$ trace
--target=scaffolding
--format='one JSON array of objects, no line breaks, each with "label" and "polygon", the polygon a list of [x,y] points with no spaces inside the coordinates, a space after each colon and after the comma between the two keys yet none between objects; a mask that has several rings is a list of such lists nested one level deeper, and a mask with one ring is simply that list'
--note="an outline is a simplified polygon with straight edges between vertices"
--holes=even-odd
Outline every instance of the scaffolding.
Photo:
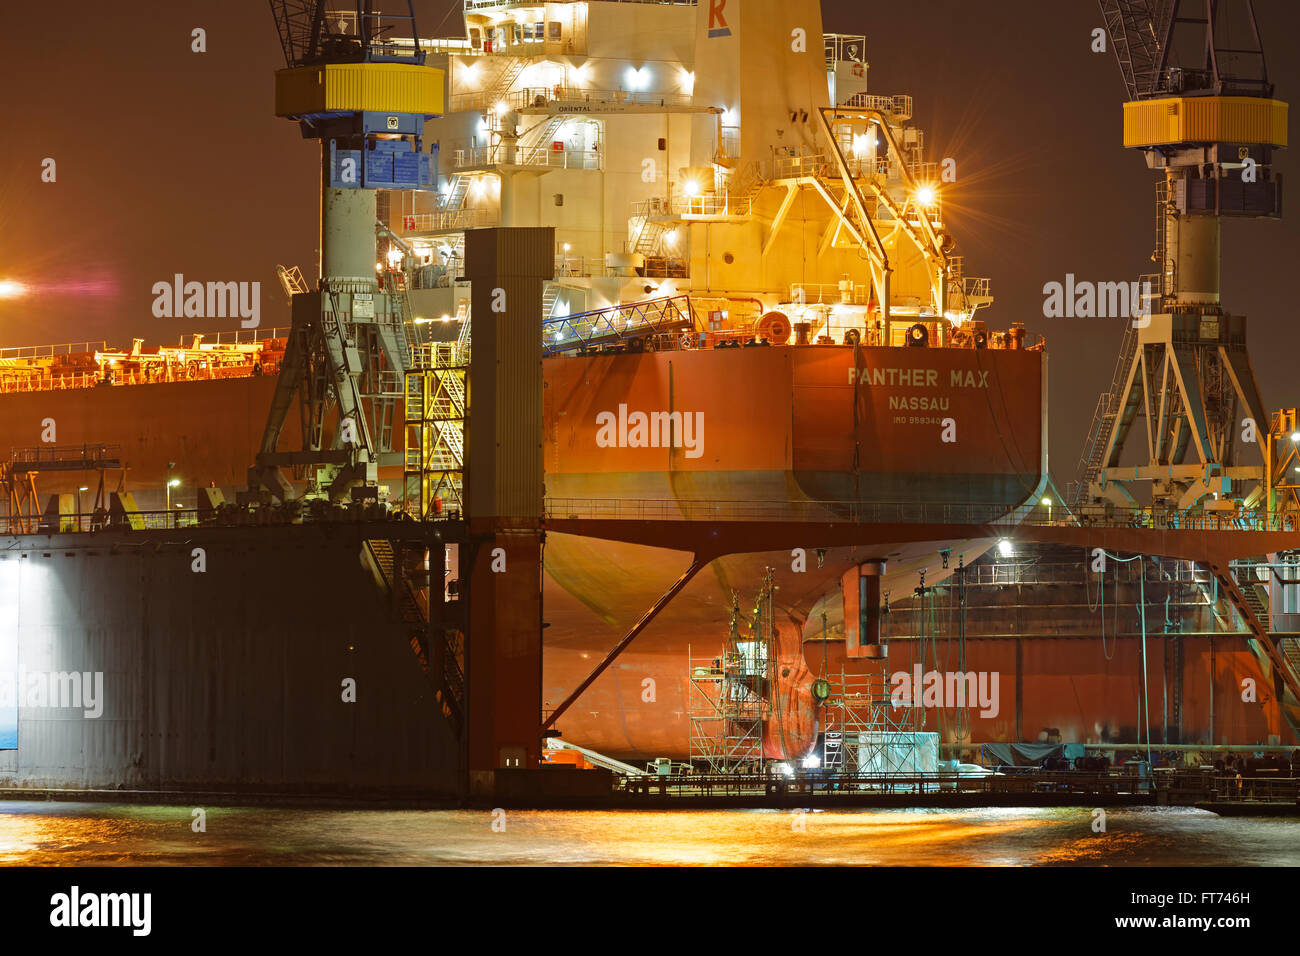
[{"label": "scaffolding", "polygon": [[831,695],[823,705],[824,734],[821,761],[822,768],[834,773],[882,775],[913,775],[937,770],[928,760],[922,743],[926,735],[916,732],[913,706],[893,704],[887,662],[881,662],[868,673],[850,673],[842,667],[839,675],[831,675]]},{"label": "scaffolding", "polygon": [[770,616],[761,612],[771,592],[771,575],[769,571],[756,612],[756,621],[748,627],[748,634],[742,638],[738,596],[734,594],[727,642],[720,657],[696,658],[688,646],[689,678],[688,712],[690,725],[689,750],[691,764],[714,774],[762,774],[764,769],[763,727],[771,712],[771,669],[774,663]]},{"label": "scaffolding", "polygon": [[448,512],[464,513],[465,424],[468,400],[468,341],[435,343],[414,347],[414,366],[405,375],[404,509],[419,520],[437,518]]},{"label": "scaffolding", "polygon": [[123,469],[120,444],[86,443],[81,445],[39,446],[12,450],[9,462],[0,463],[0,485],[8,506],[5,525],[9,534],[31,533],[41,530],[61,531],[82,530],[81,493],[76,494],[76,513],[72,513],[72,495],[55,495],[51,501],[52,516],[42,514],[37,491],[36,478],[40,472],[72,472],[93,471],[99,476],[90,528],[95,531],[106,519],[105,475],[108,470]]}]

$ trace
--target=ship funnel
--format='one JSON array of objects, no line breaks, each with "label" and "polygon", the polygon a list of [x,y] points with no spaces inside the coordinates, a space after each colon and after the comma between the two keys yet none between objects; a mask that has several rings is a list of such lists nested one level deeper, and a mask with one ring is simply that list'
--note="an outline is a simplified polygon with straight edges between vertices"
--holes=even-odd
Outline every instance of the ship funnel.
[{"label": "ship funnel", "polygon": [[694,121],[691,163],[695,166],[715,164],[730,167],[768,159],[774,152],[815,145],[816,109],[830,105],[819,0],[700,0],[697,10],[694,97],[695,106],[715,107],[720,113],[698,116]]}]

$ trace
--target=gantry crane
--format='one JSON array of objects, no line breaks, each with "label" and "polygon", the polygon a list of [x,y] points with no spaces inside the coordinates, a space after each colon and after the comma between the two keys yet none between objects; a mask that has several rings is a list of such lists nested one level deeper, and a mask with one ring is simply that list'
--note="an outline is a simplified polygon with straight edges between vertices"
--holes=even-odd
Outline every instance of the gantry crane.
[{"label": "gantry crane", "polygon": [[[1161,171],[1156,204],[1155,273],[1141,278],[1142,300],[1126,332],[1110,390],[1101,396],[1080,465],[1082,479],[1074,501],[1136,504],[1135,485],[1149,486],[1152,505],[1163,512],[1223,506],[1267,492],[1269,480],[1269,424],[1246,350],[1246,317],[1225,312],[1220,300],[1220,225],[1222,218],[1275,219],[1281,215],[1280,178],[1271,171],[1272,150],[1287,146],[1287,104],[1273,98],[1252,0],[1098,0],[1125,85],[1124,146],[1142,151],[1149,168]],[[1146,419],[1146,463],[1121,468],[1120,459],[1138,416]]]},{"label": "gantry crane", "polygon": [[[276,114],[299,123],[304,137],[320,140],[322,172],[320,279],[317,291],[291,286],[292,328],[256,462],[249,472],[250,491],[288,501],[295,489],[280,469],[289,465],[299,477],[307,472],[308,488],[337,500],[358,484],[374,485],[379,465],[401,464],[401,426],[396,417],[409,357],[409,321],[404,298],[379,289],[376,279],[376,190],[432,190],[435,181],[436,149],[424,151],[424,122],[443,112],[444,71],[426,66],[409,0],[404,15],[380,14],[371,0],[344,11],[328,9],[326,0],[269,0],[287,65],[276,76]],[[295,398],[301,413],[302,449],[280,450],[280,436]],[[393,37],[398,30],[412,39],[406,43]]]}]

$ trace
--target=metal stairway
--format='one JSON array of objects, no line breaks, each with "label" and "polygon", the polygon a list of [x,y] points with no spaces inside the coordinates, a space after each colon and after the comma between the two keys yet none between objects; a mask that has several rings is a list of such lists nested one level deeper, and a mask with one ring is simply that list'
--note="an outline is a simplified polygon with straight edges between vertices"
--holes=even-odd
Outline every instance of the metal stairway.
[{"label": "metal stairway", "polygon": [[667,227],[665,223],[653,221],[643,217],[632,246],[632,252],[651,257],[658,249]]},{"label": "metal stairway", "polygon": [[511,58],[488,92],[489,99],[493,100],[493,106],[496,100],[509,93],[514,83],[523,72],[530,58]]},{"label": "metal stairway", "polygon": [[547,283],[543,298],[542,309],[542,314],[543,320],[550,318],[553,314],[559,297],[559,287],[556,282]]},{"label": "metal stairway", "polygon": [[731,215],[748,215],[752,210],[753,202],[766,186],[768,182],[763,178],[760,165],[756,161],[750,163],[734,177],[727,191],[727,212]]},{"label": "metal stairway", "polygon": [[452,190],[440,198],[440,210],[447,211],[454,211],[463,207],[463,202],[469,187],[469,177],[462,175],[455,175],[451,181],[452,185]]},{"label": "metal stairway", "polygon": [[[1281,679],[1282,686],[1278,701],[1284,718],[1295,733],[1300,734],[1300,668],[1297,656],[1293,656],[1287,640],[1277,642],[1268,634],[1270,615],[1266,601],[1255,582],[1239,583],[1233,570],[1210,566],[1206,568],[1217,582],[1217,587],[1212,591],[1208,582],[1198,585],[1210,606],[1216,608],[1215,615],[1226,630],[1233,627],[1231,613],[1235,613],[1247,630],[1246,642],[1264,674],[1272,673]],[[1220,606],[1227,615],[1219,612]]]},{"label": "metal stairway", "polygon": [[[1071,505],[1076,510],[1086,497],[1090,486],[1097,478],[1105,464],[1104,459],[1120,413],[1121,393],[1127,383],[1130,366],[1136,354],[1138,337],[1135,327],[1130,323],[1126,328],[1109,389],[1099,397],[1078,469],[1080,476]],[[1130,402],[1133,407],[1123,409],[1125,421],[1130,423],[1137,410],[1136,403]]]},{"label": "metal stairway", "polygon": [[623,776],[646,776],[645,771],[611,757],[606,756],[598,752],[558,738],[549,738],[546,742],[547,750],[560,751],[570,750],[581,754],[586,761],[596,766]]},{"label": "metal stairway", "polygon": [[1263,585],[1256,583],[1240,585],[1243,596],[1257,619],[1266,631],[1271,628],[1271,618],[1267,593]]},{"label": "metal stairway", "polygon": [[[463,646],[459,640],[451,639],[452,631],[445,632],[440,647],[428,648],[429,621],[428,594],[425,588],[415,586],[406,574],[398,567],[392,543],[386,539],[366,539],[363,552],[377,581],[391,598],[396,586],[395,603],[400,622],[406,631],[412,650],[434,688],[434,695],[444,716],[459,735],[463,726],[465,693],[463,667]],[[441,658],[441,667],[435,666]]]}]

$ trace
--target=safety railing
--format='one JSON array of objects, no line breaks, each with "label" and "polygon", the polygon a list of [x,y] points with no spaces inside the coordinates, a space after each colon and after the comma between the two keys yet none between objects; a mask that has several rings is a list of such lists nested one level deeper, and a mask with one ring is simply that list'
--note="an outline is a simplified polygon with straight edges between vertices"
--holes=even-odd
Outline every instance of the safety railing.
[{"label": "safety railing", "polygon": [[1128,509],[1086,508],[1071,515],[1065,508],[1001,502],[981,503],[803,500],[781,501],[682,499],[609,499],[552,497],[545,500],[546,515],[553,519],[582,519],[726,521],[796,521],[962,525],[983,526],[1008,531],[1018,526],[1065,527],[1151,528],[1166,530],[1201,530],[1294,531],[1300,526],[1295,516],[1251,512],[1191,514],[1171,513],[1145,508]]},{"label": "safety railing", "polygon": [[563,254],[555,256],[555,277],[591,277],[604,275],[605,270],[604,259],[595,257],[575,256]]},{"label": "safety railing", "polygon": [[[1080,582],[1088,571],[1087,563],[1078,561],[1071,563],[1048,563],[1036,560],[1022,561],[990,561],[986,559],[963,568],[963,583],[970,587],[987,587],[1013,585],[1067,584]],[[1154,559],[1145,562],[1116,563],[1108,574],[1108,581],[1115,576],[1122,583],[1136,582],[1140,575],[1149,583],[1197,585],[1210,583],[1212,574],[1194,562],[1170,559]]]},{"label": "safety railing", "polygon": [[681,295],[617,305],[567,316],[554,316],[543,322],[543,354],[552,355],[610,345],[639,350],[653,337],[694,328],[695,320],[689,296]]},{"label": "safety railing", "polygon": [[846,62],[865,63],[866,49],[866,35],[857,35],[834,33],[824,33],[824,48],[827,67],[832,67],[838,62]]},{"label": "safety railing", "polygon": [[591,107],[641,107],[686,108],[693,106],[693,95],[684,93],[581,88],[560,85],[552,87],[526,87],[505,94],[501,99],[511,108],[517,110],[553,109],[558,112],[582,113]]},{"label": "safety railing", "polygon": [[849,97],[843,105],[850,108],[873,110],[892,115],[902,120],[910,119],[913,114],[913,101],[911,95],[875,95],[863,93],[857,93]]},{"label": "safety railing", "polygon": [[204,333],[202,345],[229,345],[252,344],[270,339],[287,338],[291,330],[287,327],[273,327],[271,328],[241,329],[212,333]]},{"label": "safety railing", "polygon": [[454,150],[453,162],[456,169],[480,169],[497,165],[536,166],[564,169],[599,170],[603,168],[603,154],[597,150],[583,150],[566,148],[556,149],[551,146],[522,147],[497,144],[496,145],[461,148]]},{"label": "safety railing", "polygon": [[[375,503],[298,508],[296,503],[291,507],[244,506],[228,504],[215,511],[190,507],[113,513],[108,509],[41,515],[0,514],[0,532],[14,535],[112,531],[161,531],[199,527],[259,527],[297,524],[352,523],[367,521],[397,522],[400,527],[410,527],[396,509]],[[461,519],[458,511],[450,510],[438,515],[439,519],[450,522]]]},{"label": "safety railing", "polygon": [[804,153],[795,155],[776,156],[774,164],[774,178],[778,180],[784,179],[827,176],[831,170],[831,161],[825,153]]},{"label": "safety railing", "polygon": [[403,234],[434,232],[454,232],[472,228],[479,228],[496,225],[499,220],[499,210],[493,209],[459,209],[405,216],[403,220]]},{"label": "safety railing", "polygon": [[106,349],[108,343],[102,341],[33,346],[0,348],[0,361],[8,360],[49,358],[61,355],[70,355],[92,353]]},{"label": "safety railing", "polygon": [[896,773],[831,773],[820,771],[784,774],[774,770],[766,774],[685,774],[669,776],[646,775],[617,777],[611,782],[616,793],[648,797],[712,797],[798,794],[832,800],[864,792],[882,795],[917,795],[952,791],[991,796],[1037,794],[1053,798],[1066,794],[1136,798],[1142,802],[1150,801],[1156,788],[1152,777],[1126,772],[1039,771],[1028,773],[1008,773],[987,772],[974,774],[900,772]]},{"label": "safety railing", "polygon": [[671,198],[655,197],[633,202],[633,216],[642,218],[667,217],[747,216],[751,212],[753,196],[749,195],[733,195],[725,193],[708,193],[691,196],[680,190],[675,190]]},{"label": "safety railing", "polygon": [[790,289],[790,302],[806,304],[868,304],[870,300],[870,285],[849,283],[843,286],[838,283],[792,283]]},{"label": "safety railing", "polygon": [[[17,470],[39,470],[43,467],[53,468],[75,466],[98,467],[108,462],[121,462],[121,444],[97,443],[85,443],[74,445],[45,445],[11,450],[10,463]],[[105,467],[120,467],[116,463]]]},{"label": "safety railing", "polygon": [[161,365],[155,370],[150,364],[128,370],[112,369],[111,375],[98,372],[75,372],[63,374],[51,374],[44,372],[7,374],[0,370],[0,394],[26,393],[109,387],[234,379],[277,374],[280,368],[280,362],[262,356],[255,360],[228,364],[192,363]]}]

